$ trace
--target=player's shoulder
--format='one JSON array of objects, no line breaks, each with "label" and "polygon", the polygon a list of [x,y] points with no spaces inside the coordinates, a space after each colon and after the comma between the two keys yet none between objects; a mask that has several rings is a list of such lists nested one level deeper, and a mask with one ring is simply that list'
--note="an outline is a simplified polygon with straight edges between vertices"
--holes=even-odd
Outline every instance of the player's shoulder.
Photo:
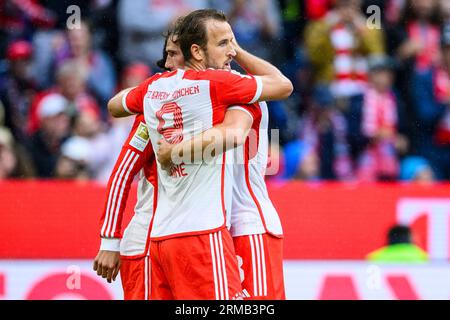
[{"label": "player's shoulder", "polygon": [[246,76],[234,70],[217,69],[209,68],[208,69],[197,71],[199,70],[188,70],[185,72],[184,79],[195,80],[207,80],[217,82],[226,82],[230,80],[230,78],[237,77],[246,77]]},{"label": "player's shoulder", "polygon": [[144,81],[145,84],[150,84],[153,82],[163,78],[168,78],[174,76],[177,72],[177,70],[173,70],[175,71],[168,71],[156,73],[151,76],[145,80]]}]

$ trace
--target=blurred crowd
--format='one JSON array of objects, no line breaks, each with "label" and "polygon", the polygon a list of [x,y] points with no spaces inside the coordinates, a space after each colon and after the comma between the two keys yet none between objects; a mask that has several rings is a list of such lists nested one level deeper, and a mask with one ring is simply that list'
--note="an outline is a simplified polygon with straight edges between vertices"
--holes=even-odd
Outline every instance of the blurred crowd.
[{"label": "blurred crowd", "polygon": [[[226,12],[240,46],[278,66],[292,81],[295,87],[293,95],[286,101],[269,102],[270,128],[280,130],[279,148],[280,153],[271,155],[273,161],[281,161],[281,171],[273,179],[360,181],[437,181],[450,180],[450,1],[443,0],[126,0],[0,0],[0,180],[24,178],[89,179],[106,182],[122,145],[128,134],[134,119],[112,119],[108,114],[106,106],[110,97],[123,88],[135,86],[154,73],[162,71],[155,64],[162,56],[164,30],[179,16],[198,8],[215,8]],[[72,19],[78,8],[81,15],[80,23]]]}]

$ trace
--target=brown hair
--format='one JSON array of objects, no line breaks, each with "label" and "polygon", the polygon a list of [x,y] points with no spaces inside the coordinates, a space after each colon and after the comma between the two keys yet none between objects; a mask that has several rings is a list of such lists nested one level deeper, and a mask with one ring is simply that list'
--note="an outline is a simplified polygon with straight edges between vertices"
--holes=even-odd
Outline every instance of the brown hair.
[{"label": "brown hair", "polygon": [[178,37],[176,40],[175,37],[177,34],[178,26],[180,25],[184,18],[184,16],[180,16],[173,24],[169,26],[168,30],[164,33],[163,32],[163,36],[165,39],[163,49],[163,54],[162,59],[158,60],[156,63],[157,66],[162,69],[167,71],[169,70],[165,68],[165,64],[167,59],[167,53],[166,51],[168,39],[169,39],[175,43],[179,42],[178,41]]},{"label": "brown hair", "polygon": [[213,9],[202,9],[191,12],[187,15],[177,24],[175,33],[178,37],[178,40],[180,47],[186,62],[192,58],[191,50],[191,46],[195,44],[199,45],[202,49],[206,50],[207,40],[207,30],[205,25],[207,20],[214,20],[227,22],[227,18],[223,12]]}]

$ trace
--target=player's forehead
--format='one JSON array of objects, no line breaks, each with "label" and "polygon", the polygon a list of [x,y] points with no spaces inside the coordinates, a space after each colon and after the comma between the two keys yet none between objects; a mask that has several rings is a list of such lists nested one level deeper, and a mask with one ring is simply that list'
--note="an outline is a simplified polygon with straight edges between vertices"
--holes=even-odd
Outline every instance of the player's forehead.
[{"label": "player's forehead", "polygon": [[169,51],[175,52],[180,50],[179,45],[175,42],[173,41],[176,41],[176,38],[169,37],[167,41],[166,48],[166,52],[171,52]]},{"label": "player's forehead", "polygon": [[221,21],[212,19],[208,19],[210,20],[206,21],[205,26],[207,30],[207,34],[208,44],[216,44],[221,41],[227,39],[227,40],[231,40],[234,36],[231,27],[229,23],[225,21]]}]

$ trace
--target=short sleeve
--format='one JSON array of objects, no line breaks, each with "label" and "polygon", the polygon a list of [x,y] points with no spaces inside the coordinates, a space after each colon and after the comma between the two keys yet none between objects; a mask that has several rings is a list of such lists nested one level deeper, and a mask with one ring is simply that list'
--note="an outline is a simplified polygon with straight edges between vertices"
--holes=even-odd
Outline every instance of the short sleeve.
[{"label": "short sleeve", "polygon": [[258,104],[256,103],[248,105],[240,105],[236,106],[236,105],[228,107],[227,110],[241,110],[245,112],[251,116],[254,122],[257,118],[258,120],[261,116],[261,110]]},{"label": "short sleeve", "polygon": [[143,82],[138,86],[132,89],[125,93],[125,94],[122,98],[122,105],[125,111],[131,114],[139,114],[143,113],[143,106],[144,98],[148,90],[148,86],[154,81],[155,76],[149,78]]},{"label": "short sleeve", "polygon": [[125,111],[131,114],[136,114],[143,113],[143,98],[145,94],[140,90],[140,86],[138,86],[126,92],[122,99],[122,105]]},{"label": "short sleeve", "polygon": [[217,100],[224,105],[247,104],[252,104],[258,101],[262,92],[262,82],[259,76],[246,75],[233,71],[223,71],[216,70],[218,77],[215,77],[213,84],[216,90]]}]

